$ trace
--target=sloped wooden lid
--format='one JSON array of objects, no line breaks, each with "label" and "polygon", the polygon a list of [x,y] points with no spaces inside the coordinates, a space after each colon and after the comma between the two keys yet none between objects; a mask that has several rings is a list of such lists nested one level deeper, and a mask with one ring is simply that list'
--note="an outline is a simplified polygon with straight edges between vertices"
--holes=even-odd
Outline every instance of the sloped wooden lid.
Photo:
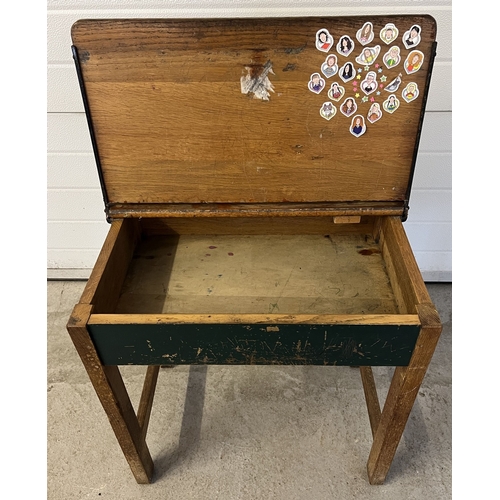
[{"label": "sloped wooden lid", "polygon": [[[246,19],[186,19],[82,20],[73,24],[72,33],[78,69],[107,204],[245,203],[360,202],[365,205],[406,201],[408,197],[435,48],[436,24],[430,16],[375,16],[369,17]],[[348,36],[355,47],[349,55],[343,55],[337,44]],[[347,117],[343,105],[350,97],[358,109]],[[354,115],[361,115],[365,128],[353,130]],[[353,79],[346,81],[345,63],[352,63]],[[336,81],[342,89],[340,98],[331,88]],[[390,24],[398,35],[390,41]],[[374,83],[375,91],[365,86]],[[359,31],[368,33],[367,41]]]}]

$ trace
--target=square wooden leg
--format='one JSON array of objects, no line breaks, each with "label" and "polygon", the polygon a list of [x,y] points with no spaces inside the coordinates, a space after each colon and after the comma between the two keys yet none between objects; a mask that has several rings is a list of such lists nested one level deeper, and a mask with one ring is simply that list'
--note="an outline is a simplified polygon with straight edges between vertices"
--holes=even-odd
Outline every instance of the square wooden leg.
[{"label": "square wooden leg", "polygon": [[422,304],[417,307],[422,323],[422,327],[409,366],[396,368],[389,390],[379,423],[374,434],[374,440],[369,457],[367,467],[370,484],[383,484],[389,470],[415,400],[438,341],[441,331],[441,324],[433,305]]},{"label": "square wooden leg", "polygon": [[[153,475],[154,467],[153,462],[145,441],[145,427],[141,427],[137,416],[134,410],[117,366],[103,366],[101,363],[85,325],[91,312],[92,306],[85,304],[79,304],[75,308],[68,324],[67,329],[80,356],[101,403],[106,412],[114,432],[128,463],[137,482],[141,484],[150,483]],[[152,399],[144,396],[140,406],[141,410],[141,419],[147,428],[150,403],[145,401]],[[149,380],[154,379],[154,371],[149,371]]]}]

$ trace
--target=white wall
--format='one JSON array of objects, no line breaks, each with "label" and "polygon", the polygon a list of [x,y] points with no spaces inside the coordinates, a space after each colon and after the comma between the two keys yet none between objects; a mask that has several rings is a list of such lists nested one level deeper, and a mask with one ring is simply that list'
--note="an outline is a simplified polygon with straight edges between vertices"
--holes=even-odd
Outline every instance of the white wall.
[{"label": "white wall", "polygon": [[408,0],[269,0],[265,1],[199,0],[195,3],[185,0],[115,0],[48,0],[47,95],[48,152],[47,265],[49,277],[75,278],[88,276],[97,256],[109,226],[105,221],[104,207],[71,51],[70,27],[76,20],[84,18],[175,17],[259,17],[282,16],[398,14],[431,14],[438,22],[438,51],[428,101],[410,204],[409,218],[405,226],[424,278],[429,281],[451,281],[452,262],[451,197],[452,164],[451,153],[451,82],[452,68],[451,25],[452,13],[451,0],[424,0],[420,2]]}]

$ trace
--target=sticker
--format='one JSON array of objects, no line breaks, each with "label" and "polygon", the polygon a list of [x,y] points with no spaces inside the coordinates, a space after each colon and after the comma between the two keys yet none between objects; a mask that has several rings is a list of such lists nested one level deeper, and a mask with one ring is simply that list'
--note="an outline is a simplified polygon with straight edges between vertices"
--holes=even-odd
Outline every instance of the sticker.
[{"label": "sticker", "polygon": [[382,111],[379,103],[374,102],[370,107],[369,112],[368,110],[367,118],[370,123],[374,123],[379,120],[382,116]]},{"label": "sticker", "polygon": [[358,137],[365,133],[366,131],[366,125],[363,116],[359,115],[357,115],[353,117],[351,124],[350,131],[354,136]]},{"label": "sticker", "polygon": [[310,78],[308,85],[309,90],[310,90],[315,93],[318,94],[322,91],[325,86],[325,80],[321,77],[319,73],[313,73]]},{"label": "sticker", "polygon": [[333,38],[327,29],[319,29],[316,34],[316,48],[321,51],[328,52],[335,42]]},{"label": "sticker", "polygon": [[344,102],[341,106],[340,109],[341,113],[348,117],[354,114],[357,110],[357,105],[353,98],[349,96]]},{"label": "sticker", "polygon": [[337,110],[336,107],[330,102],[328,101],[323,103],[322,107],[320,109],[320,115],[327,120],[329,120],[335,116]]},{"label": "sticker", "polygon": [[404,63],[405,70],[407,74],[412,74],[419,70],[424,60],[424,54],[417,50],[413,50],[408,54],[407,58]]},{"label": "sticker", "polygon": [[393,23],[389,23],[385,25],[385,26],[380,32],[380,37],[385,43],[389,45],[391,43],[398,37],[399,31]]},{"label": "sticker", "polygon": [[355,59],[359,64],[366,65],[371,65],[375,61],[378,56],[380,52],[380,46],[376,46],[371,48],[367,47],[363,49],[360,55]]},{"label": "sticker", "polygon": [[368,95],[378,89],[377,77],[376,73],[373,71],[369,71],[371,72],[368,72],[365,79],[361,82],[360,86],[364,93]]},{"label": "sticker", "polygon": [[345,88],[337,83],[339,82],[336,82],[332,83],[330,88],[328,91],[328,97],[334,101],[338,101],[344,96],[345,92]]},{"label": "sticker", "polygon": [[374,37],[373,26],[371,22],[366,22],[361,29],[357,31],[356,37],[361,44],[365,45],[369,43],[373,40]]},{"label": "sticker", "polygon": [[417,25],[413,25],[410,30],[404,33],[403,38],[403,42],[406,48],[410,49],[417,46],[421,40],[421,27]]},{"label": "sticker", "polygon": [[345,35],[340,38],[340,39],[337,45],[337,52],[342,55],[346,57],[353,51],[355,45],[353,41],[349,36]]},{"label": "sticker", "polygon": [[383,102],[383,109],[391,114],[399,108],[400,102],[394,94],[391,94],[387,99],[387,100]]},{"label": "sticker", "polygon": [[385,90],[392,93],[397,91],[402,82],[402,74],[400,73],[397,77],[388,84],[386,85]]},{"label": "sticker", "polygon": [[389,50],[383,57],[383,61],[387,68],[391,68],[397,66],[401,61],[400,49],[398,46],[394,46],[389,49]]},{"label": "sticker", "polygon": [[356,73],[352,64],[353,63],[347,62],[340,68],[339,73],[340,78],[345,82],[347,82],[353,79],[354,78]]},{"label": "sticker", "polygon": [[415,82],[410,82],[404,89],[402,92],[402,96],[404,100],[408,103],[409,103],[418,97],[419,93],[418,86]]},{"label": "sticker", "polygon": [[335,55],[331,54],[329,55],[328,55],[324,63],[322,64],[321,69],[322,72],[325,77],[329,78],[335,75],[338,71],[337,58]]}]

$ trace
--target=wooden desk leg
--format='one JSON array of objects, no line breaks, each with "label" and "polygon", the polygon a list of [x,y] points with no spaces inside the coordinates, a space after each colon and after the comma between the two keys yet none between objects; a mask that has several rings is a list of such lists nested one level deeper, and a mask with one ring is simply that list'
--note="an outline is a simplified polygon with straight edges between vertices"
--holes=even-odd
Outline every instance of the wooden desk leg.
[{"label": "wooden desk leg", "polygon": [[154,467],[153,462],[145,441],[140,424],[134,410],[117,366],[103,366],[100,360],[87,330],[86,325],[93,306],[85,304],[78,304],[74,309],[67,326],[68,331],[79,354],[96,392],[107,415],[117,439],[137,482],[141,484],[151,483]]},{"label": "wooden desk leg", "polygon": [[369,417],[373,437],[374,437],[379,426],[381,415],[380,405],[376,389],[372,368],[368,366],[360,366],[360,370]]},{"label": "wooden desk leg", "polygon": [[159,365],[151,365],[153,366],[148,366],[142,392],[138,410],[137,417],[141,430],[142,438],[145,439],[147,432],[151,411],[160,367]]},{"label": "wooden desk leg", "polygon": [[437,313],[431,304],[422,304],[417,306],[422,326],[409,366],[396,368],[378,426],[374,435],[374,440],[369,457],[367,467],[370,484],[383,484],[393,459],[415,400],[433,354],[442,329]]}]

